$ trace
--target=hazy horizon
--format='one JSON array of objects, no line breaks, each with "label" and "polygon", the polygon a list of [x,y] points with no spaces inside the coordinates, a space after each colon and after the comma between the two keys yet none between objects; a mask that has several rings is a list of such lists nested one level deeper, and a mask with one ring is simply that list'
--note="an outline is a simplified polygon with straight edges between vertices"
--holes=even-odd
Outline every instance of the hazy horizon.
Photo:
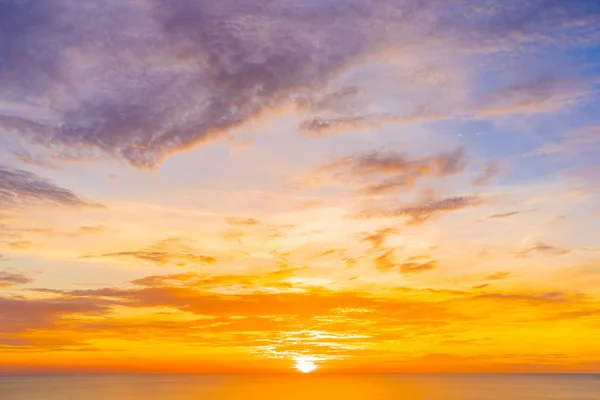
[{"label": "hazy horizon", "polygon": [[34,373],[6,372],[0,373],[0,377],[28,377],[33,376],[62,377],[75,376],[79,375],[84,376],[153,376],[254,376],[287,376],[291,377],[298,376],[304,376],[306,380],[315,377],[357,375],[413,375],[417,376],[424,375],[468,375],[472,376],[483,375],[521,375],[525,376],[530,375],[565,375],[600,376],[600,372],[498,372],[419,372],[421,373],[409,372],[326,372],[320,371],[308,374],[300,374],[296,371],[291,370],[289,371],[257,372],[240,372],[214,373],[210,372],[202,373],[185,373],[177,372],[165,373],[113,372],[68,372]]},{"label": "hazy horizon", "polygon": [[85,377],[79,376],[62,379],[54,377],[12,379],[0,378],[0,391],[3,395],[3,400],[60,400],[68,398],[74,400],[123,400],[212,399],[227,400],[243,398],[254,399],[290,399],[321,398],[330,400],[356,398],[382,399],[399,398],[408,400],[502,400],[507,398],[528,400],[547,399],[592,400],[600,399],[600,378],[596,376],[569,375],[555,376],[455,376],[430,375],[410,376],[340,376],[298,375],[275,379],[263,376],[162,376]]}]

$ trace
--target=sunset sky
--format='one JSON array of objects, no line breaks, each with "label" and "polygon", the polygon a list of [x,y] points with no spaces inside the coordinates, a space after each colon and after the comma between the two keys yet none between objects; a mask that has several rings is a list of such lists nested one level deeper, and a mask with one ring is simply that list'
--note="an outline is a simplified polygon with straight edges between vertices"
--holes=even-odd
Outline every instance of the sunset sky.
[{"label": "sunset sky", "polygon": [[0,373],[143,372],[198,373],[294,372],[296,362],[314,363],[321,372],[600,372],[600,2],[591,0],[0,0]]}]

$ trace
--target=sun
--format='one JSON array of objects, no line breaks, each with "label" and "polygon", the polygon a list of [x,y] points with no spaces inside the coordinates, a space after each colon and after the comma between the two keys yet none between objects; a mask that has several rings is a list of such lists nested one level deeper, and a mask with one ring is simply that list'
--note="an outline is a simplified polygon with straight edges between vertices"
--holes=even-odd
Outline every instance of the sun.
[{"label": "sun", "polygon": [[295,368],[301,372],[304,373],[309,373],[314,371],[314,370],[318,368],[318,367],[315,363],[308,359],[304,358],[298,358],[296,361]]}]

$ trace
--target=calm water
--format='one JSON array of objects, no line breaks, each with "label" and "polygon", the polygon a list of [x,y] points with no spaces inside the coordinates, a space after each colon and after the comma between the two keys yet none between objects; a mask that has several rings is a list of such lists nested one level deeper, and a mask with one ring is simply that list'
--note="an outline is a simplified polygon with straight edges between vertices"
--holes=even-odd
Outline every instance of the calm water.
[{"label": "calm water", "polygon": [[356,375],[334,376],[184,376],[146,375],[142,376],[56,376],[0,377],[0,400],[192,400],[275,399],[279,400],[352,399],[454,400],[540,400],[544,399],[567,400],[600,400],[600,375]]}]

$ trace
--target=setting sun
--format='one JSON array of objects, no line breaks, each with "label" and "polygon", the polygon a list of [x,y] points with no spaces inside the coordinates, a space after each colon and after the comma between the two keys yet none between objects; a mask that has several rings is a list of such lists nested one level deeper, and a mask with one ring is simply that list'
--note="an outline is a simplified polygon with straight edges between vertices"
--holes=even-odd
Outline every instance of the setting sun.
[{"label": "setting sun", "polygon": [[298,358],[295,367],[298,370],[303,373],[310,373],[317,369],[318,367],[315,363],[307,359],[300,358],[299,360]]}]

